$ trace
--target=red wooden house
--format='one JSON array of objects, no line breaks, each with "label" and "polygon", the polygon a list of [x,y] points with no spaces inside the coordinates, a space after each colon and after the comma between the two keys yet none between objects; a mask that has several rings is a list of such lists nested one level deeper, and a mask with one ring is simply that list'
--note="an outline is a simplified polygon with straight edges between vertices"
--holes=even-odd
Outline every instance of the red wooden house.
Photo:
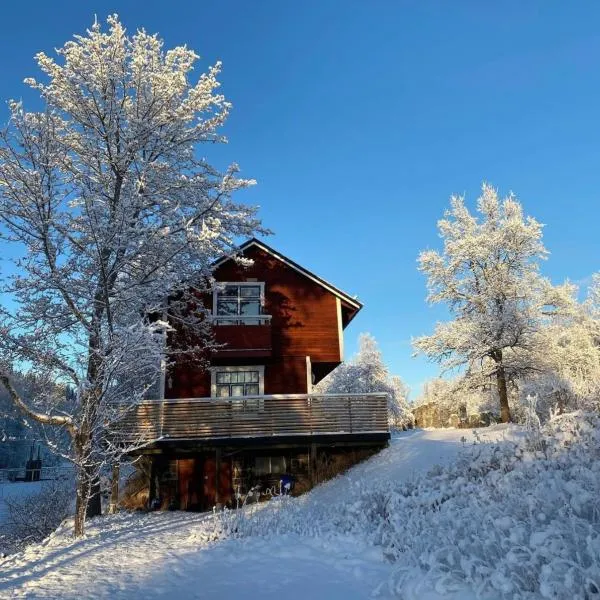
[{"label": "red wooden house", "polygon": [[184,361],[175,364],[163,377],[161,400],[144,402],[126,424],[135,436],[155,440],[140,451],[152,458],[149,497],[162,505],[186,509],[205,509],[217,504],[234,504],[236,498],[259,485],[264,494],[277,491],[282,477],[294,480],[297,493],[386,444],[389,438],[387,422],[387,399],[385,394],[321,395],[313,393],[313,386],[343,361],[343,331],[362,307],[360,302],[260,241],[253,238],[242,245],[239,253],[254,262],[246,267],[227,257],[216,262],[214,276],[219,285],[209,300],[216,341],[223,345],[211,355],[209,369],[192,368]]}]

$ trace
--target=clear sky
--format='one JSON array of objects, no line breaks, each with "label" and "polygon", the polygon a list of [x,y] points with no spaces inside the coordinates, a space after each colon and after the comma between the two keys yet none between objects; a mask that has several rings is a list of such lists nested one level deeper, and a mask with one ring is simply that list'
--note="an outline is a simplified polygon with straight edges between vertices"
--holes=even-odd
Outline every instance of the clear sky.
[{"label": "clear sky", "polygon": [[222,90],[235,106],[225,132],[231,140],[227,147],[207,149],[207,157],[218,164],[238,161],[245,176],[257,178],[258,185],[237,198],[260,206],[264,224],[276,233],[267,243],[363,301],[366,306],[346,332],[347,354],[354,352],[360,331],[373,332],[392,371],[402,376],[415,391],[438,367],[411,357],[410,337],[429,332],[444,311],[425,306],[425,280],[415,267],[419,250],[440,245],[435,226],[452,193],[464,193],[474,202],[483,179],[505,191],[514,190],[529,213],[545,224],[545,242],[552,255],[542,268],[556,283],[566,278],[585,282],[600,266],[600,3],[552,1],[469,2],[309,0],[301,2],[271,1],[53,1],[8,2],[2,6],[0,115],[5,122],[7,98],[31,98],[21,79],[39,75],[32,56],[40,50],[51,51],[98,19],[116,11],[130,30],[140,27],[162,34],[168,46],[186,43],[202,56],[201,69],[219,59],[224,63]]}]

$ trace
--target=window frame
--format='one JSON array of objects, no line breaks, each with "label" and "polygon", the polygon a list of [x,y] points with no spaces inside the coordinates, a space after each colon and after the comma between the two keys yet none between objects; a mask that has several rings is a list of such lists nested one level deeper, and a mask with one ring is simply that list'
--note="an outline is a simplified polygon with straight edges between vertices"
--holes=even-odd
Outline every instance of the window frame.
[{"label": "window frame", "polygon": [[[259,477],[266,477],[281,476],[289,473],[289,469],[288,458],[283,454],[276,454],[274,455],[270,454],[266,456],[259,455],[254,457],[253,474]],[[281,460],[283,469],[281,472],[274,472],[273,467],[273,463]],[[257,465],[258,461],[263,461],[268,462],[268,469],[259,469]]]},{"label": "window frame", "polygon": [[[212,313],[213,319],[217,325],[220,317],[236,322],[234,323],[224,323],[228,325],[263,325],[262,320],[258,317],[263,316],[263,311],[265,303],[265,281],[233,281],[221,282],[217,282],[219,289],[213,289],[213,300]],[[247,320],[248,315],[218,315],[218,301],[219,295],[224,290],[226,286],[247,287],[260,287],[259,308],[260,311],[258,315],[252,315]],[[238,307],[243,298],[238,292],[237,300]],[[269,315],[264,315],[266,318]],[[243,321],[246,317],[246,322]]]},{"label": "window frame", "polygon": [[[264,411],[264,400],[258,400],[252,408],[246,404],[245,399],[250,398],[260,397],[264,396],[264,379],[265,365],[246,365],[244,366],[216,366],[210,367],[211,379],[211,397],[215,399],[231,402],[233,407],[237,401],[242,409],[240,412],[255,413]],[[247,372],[248,371],[258,371],[259,377],[258,383],[259,391],[258,395],[245,396],[247,395],[239,396],[217,397],[217,373]]]}]

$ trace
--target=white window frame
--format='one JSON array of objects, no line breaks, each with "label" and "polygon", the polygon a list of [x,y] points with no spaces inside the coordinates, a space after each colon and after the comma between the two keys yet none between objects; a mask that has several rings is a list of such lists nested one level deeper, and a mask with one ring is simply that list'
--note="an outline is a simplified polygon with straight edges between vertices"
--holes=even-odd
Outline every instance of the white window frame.
[{"label": "white window frame", "polygon": [[[254,287],[260,287],[260,303],[261,313],[265,303],[265,282],[253,281],[229,281],[227,282],[217,282],[218,288],[213,290],[213,304],[212,311],[213,319],[218,325],[218,319],[220,316],[217,311],[218,309],[218,296],[220,291],[229,285],[232,286],[245,287],[249,286]],[[264,315],[260,314],[255,317],[239,315],[228,317],[231,320],[242,321],[245,317],[247,320],[247,324],[254,324],[259,325],[263,324],[263,321],[268,322],[270,318],[270,315]]]},{"label": "white window frame", "polygon": [[[264,396],[264,377],[265,365],[247,365],[245,366],[218,366],[210,367],[211,377],[211,397],[217,398],[216,389],[217,384],[216,381],[216,376],[218,372],[229,372],[252,371],[259,371],[259,396]],[[236,396],[234,397],[224,397],[219,399],[227,400],[229,399],[234,400],[237,398],[243,398],[246,396]]]}]

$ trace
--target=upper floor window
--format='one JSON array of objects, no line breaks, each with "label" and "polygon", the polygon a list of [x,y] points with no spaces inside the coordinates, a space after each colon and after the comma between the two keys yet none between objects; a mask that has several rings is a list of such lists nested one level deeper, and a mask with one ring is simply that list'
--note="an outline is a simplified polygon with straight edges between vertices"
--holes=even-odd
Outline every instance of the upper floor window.
[{"label": "upper floor window", "polygon": [[223,284],[222,288],[214,292],[213,303],[213,312],[216,324],[225,325],[254,325],[267,323],[270,317],[263,314],[262,307],[264,303],[264,282],[237,282]]}]

